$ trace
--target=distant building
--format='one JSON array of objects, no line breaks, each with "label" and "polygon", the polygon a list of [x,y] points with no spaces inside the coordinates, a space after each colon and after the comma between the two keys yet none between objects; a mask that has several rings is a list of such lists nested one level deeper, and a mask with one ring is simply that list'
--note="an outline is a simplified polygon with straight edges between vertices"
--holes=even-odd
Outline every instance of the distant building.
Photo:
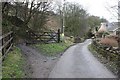
[{"label": "distant building", "polygon": [[114,22],[112,23],[108,23],[108,28],[107,29],[109,33],[113,35],[117,35],[117,31],[120,30],[120,28],[118,26],[118,22]]},{"label": "distant building", "polygon": [[108,32],[107,31],[107,26],[108,28],[107,23],[101,23],[101,25],[98,31],[98,33]]},{"label": "distant building", "polygon": [[110,23],[101,23],[101,25],[98,31],[98,33],[108,32],[108,33],[113,35],[117,35],[117,31],[120,30],[120,28],[118,26],[118,22],[114,22]]},{"label": "distant building", "polygon": [[101,23],[101,24],[98,30],[95,35],[95,36],[101,38],[106,36],[104,34],[108,32],[107,29],[108,25],[107,27],[107,23]]}]

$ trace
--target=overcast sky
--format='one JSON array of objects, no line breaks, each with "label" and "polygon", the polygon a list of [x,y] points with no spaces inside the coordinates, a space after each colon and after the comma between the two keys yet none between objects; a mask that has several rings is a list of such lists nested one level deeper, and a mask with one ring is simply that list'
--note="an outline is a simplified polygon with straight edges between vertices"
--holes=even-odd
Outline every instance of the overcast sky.
[{"label": "overcast sky", "polygon": [[[102,18],[102,17],[105,18],[111,22],[113,22],[117,21],[117,17],[118,17],[116,13],[115,15],[115,11],[118,11],[114,8],[117,8],[117,6],[115,7],[110,9],[110,7],[114,7],[112,6],[118,5],[118,0],[65,0],[68,2],[75,2],[81,4],[88,12],[89,13],[92,15],[98,16]],[[106,9],[107,6],[108,9]],[[108,11],[109,8],[110,11]]]}]

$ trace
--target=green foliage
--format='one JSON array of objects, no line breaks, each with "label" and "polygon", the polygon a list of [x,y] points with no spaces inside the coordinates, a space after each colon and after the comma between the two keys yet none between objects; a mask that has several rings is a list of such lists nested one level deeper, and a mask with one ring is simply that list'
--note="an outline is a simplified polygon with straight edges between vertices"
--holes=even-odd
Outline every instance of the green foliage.
[{"label": "green foliage", "polygon": [[9,32],[10,30],[11,32],[12,26],[12,25],[6,18],[2,18],[2,33],[4,34]]},{"label": "green foliage", "polygon": [[90,28],[93,28],[100,25],[101,22],[99,17],[95,16],[89,16],[88,19],[88,23]]},{"label": "green foliage", "polygon": [[101,22],[108,22],[106,19],[102,18],[101,17]]},{"label": "green foliage", "polygon": [[86,20],[87,14],[85,10],[78,4],[67,3],[66,7],[65,8],[65,31],[66,35],[73,36],[82,36],[86,30],[87,25],[86,24]]},{"label": "green foliage", "polygon": [[46,22],[47,16],[48,16],[46,12],[37,12],[39,13],[35,13],[37,14],[32,16],[34,17],[30,20],[29,25],[31,28],[32,29],[38,31],[43,31],[41,30],[46,28],[43,26],[45,25],[47,21]]},{"label": "green foliage", "polygon": [[97,26],[100,26],[100,23],[103,22],[107,22],[107,20],[106,19],[95,16],[89,16],[87,20],[88,24],[91,29],[94,29],[95,28],[97,32],[97,29],[98,31]]},{"label": "green foliage", "polygon": [[110,35],[110,33],[109,32],[105,32],[102,34],[106,35]]},{"label": "green foliage", "polygon": [[3,60],[2,68],[3,66],[2,71],[2,77],[5,78],[21,78],[25,77],[25,76],[24,72],[22,68],[23,68],[24,61],[22,60],[24,60],[21,53],[20,49],[16,47],[14,47],[14,50],[9,53],[8,54],[4,61]]},{"label": "green foliage", "polygon": [[[9,23],[8,22],[12,24],[13,26],[14,24],[14,28],[15,36],[16,36],[23,39],[28,39],[26,32],[26,30],[33,30],[34,32],[39,31],[42,29],[46,22],[46,19],[49,13],[50,3],[46,3],[42,2],[44,3],[40,2],[36,3],[36,0],[32,0],[34,1],[31,1],[31,3],[24,1],[26,2],[12,2],[14,3],[10,2],[9,3],[7,2],[2,4],[2,6],[5,6],[3,10],[4,13],[2,13],[3,17],[3,25],[4,25],[3,27],[5,32],[8,32],[9,28],[9,27],[10,25],[10,27],[11,29],[11,25],[7,24]],[[8,27],[7,25],[8,25],[9,25]]]},{"label": "green foliage", "polygon": [[99,37],[105,36],[104,37],[110,34],[107,32],[101,32],[100,34],[99,32]]},{"label": "green foliage", "polygon": [[42,53],[49,56],[53,56],[59,53],[64,51],[69,45],[70,47],[70,44],[64,43],[53,43],[49,44],[38,44],[34,45],[35,47],[39,49]]},{"label": "green foliage", "polygon": [[86,38],[90,38],[94,36],[94,34],[90,31],[89,30],[86,34]]},{"label": "green foliage", "polygon": [[74,3],[66,3],[65,12],[65,35],[67,35],[77,37],[75,36],[83,37],[84,34],[90,29],[94,30],[93,29],[99,30],[97,28],[97,26],[99,26],[101,22],[107,22],[107,20],[106,19],[95,16],[88,15],[87,11],[84,9],[83,9],[81,5]]}]

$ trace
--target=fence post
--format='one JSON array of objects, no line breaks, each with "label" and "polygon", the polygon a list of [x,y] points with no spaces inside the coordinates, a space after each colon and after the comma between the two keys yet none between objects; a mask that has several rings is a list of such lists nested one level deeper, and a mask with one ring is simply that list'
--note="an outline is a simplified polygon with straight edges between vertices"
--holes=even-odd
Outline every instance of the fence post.
[{"label": "fence post", "polygon": [[60,29],[58,29],[58,44],[60,41]]},{"label": "fence post", "polygon": [[12,32],[10,36],[10,38],[13,38],[10,43],[10,47],[11,45],[12,43],[12,47],[11,50],[12,50],[14,43],[14,33],[12,29]]},{"label": "fence post", "polygon": [[12,41],[10,42],[13,43],[14,43],[15,35],[13,34],[15,34],[14,30],[14,26],[12,26],[11,32],[12,30],[11,37],[13,37]]},{"label": "fence post", "polygon": [[[6,49],[2,48],[2,57],[4,55],[5,51],[4,50]],[[4,38],[2,38],[2,47],[4,44]]]}]

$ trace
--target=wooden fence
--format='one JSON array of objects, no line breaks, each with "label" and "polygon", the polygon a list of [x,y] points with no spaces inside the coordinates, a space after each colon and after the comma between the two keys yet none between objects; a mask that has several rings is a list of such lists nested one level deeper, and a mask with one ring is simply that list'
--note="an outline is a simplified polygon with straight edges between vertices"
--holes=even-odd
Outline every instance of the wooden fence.
[{"label": "wooden fence", "polygon": [[47,32],[39,33],[35,33],[31,31],[26,32],[28,33],[28,39],[30,40],[27,40],[27,43],[40,43],[38,42],[49,43],[58,42],[59,44],[60,40],[60,30],[59,28],[57,32]]},{"label": "wooden fence", "polygon": [[0,42],[1,40],[0,46],[1,44],[0,49],[0,50],[2,54],[2,58],[3,60],[8,52],[9,52],[13,45],[13,31],[10,31],[10,32],[1,36],[0,37]]}]

